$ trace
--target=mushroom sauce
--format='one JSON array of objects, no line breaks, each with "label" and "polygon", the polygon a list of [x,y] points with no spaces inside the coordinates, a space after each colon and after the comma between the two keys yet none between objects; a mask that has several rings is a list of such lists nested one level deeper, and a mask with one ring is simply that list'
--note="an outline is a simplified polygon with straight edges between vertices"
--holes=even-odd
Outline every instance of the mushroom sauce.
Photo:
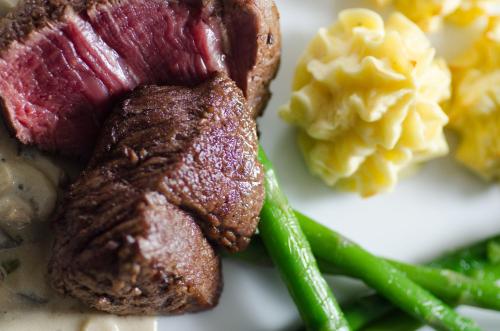
[{"label": "mushroom sauce", "polygon": [[64,178],[64,172],[51,160],[37,151],[19,146],[15,140],[9,137],[4,127],[0,125],[0,330],[17,331],[35,330],[40,331],[156,331],[156,317],[119,317],[90,311],[72,299],[61,297],[51,289],[46,279],[47,265],[51,239],[48,220],[56,204],[59,185]]},{"label": "mushroom sauce", "polygon": [[[63,170],[55,162],[34,149],[20,146],[14,139],[10,138],[5,127],[0,124],[0,330],[11,331],[24,331],[28,330],[51,331],[155,331],[157,327],[156,317],[120,317],[91,311],[74,300],[62,297],[52,290],[46,279],[47,264],[51,241],[49,219],[56,205],[61,181],[65,178]],[[0,0],[0,16],[15,6],[17,0]]]}]

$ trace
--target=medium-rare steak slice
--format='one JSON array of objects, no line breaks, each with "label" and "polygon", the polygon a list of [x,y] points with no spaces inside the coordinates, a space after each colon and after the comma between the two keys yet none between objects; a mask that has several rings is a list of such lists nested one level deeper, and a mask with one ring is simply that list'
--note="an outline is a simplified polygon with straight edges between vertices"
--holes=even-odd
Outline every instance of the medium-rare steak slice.
[{"label": "medium-rare steak slice", "polygon": [[277,72],[281,56],[281,35],[279,21],[279,12],[273,0],[223,0],[225,29],[231,47],[229,51],[228,62],[230,75],[243,91],[254,116],[260,115],[271,96],[269,89],[269,85]]},{"label": "medium-rare steak slice", "polygon": [[226,72],[236,81],[248,99],[251,111],[256,115],[262,110],[269,97],[268,84],[276,73],[280,52],[279,16],[272,0],[27,0],[0,24],[0,100],[6,120],[18,139],[25,144],[35,144],[42,149],[76,156],[89,155],[102,121],[113,102],[139,85],[148,84],[176,84],[193,86],[203,81],[216,72]]},{"label": "medium-rare steak slice", "polygon": [[209,240],[235,252],[244,248],[255,231],[263,201],[262,170],[257,160],[257,139],[255,122],[246,108],[246,103],[242,93],[232,80],[222,76],[218,76],[196,88],[178,87],[144,87],[133,93],[107,120],[94,155],[89,166],[69,190],[55,223],[55,243],[49,270],[55,287],[99,309],[120,314],[191,311],[208,307],[215,304],[219,289],[219,263],[198,228],[193,228],[193,221],[199,225]]}]

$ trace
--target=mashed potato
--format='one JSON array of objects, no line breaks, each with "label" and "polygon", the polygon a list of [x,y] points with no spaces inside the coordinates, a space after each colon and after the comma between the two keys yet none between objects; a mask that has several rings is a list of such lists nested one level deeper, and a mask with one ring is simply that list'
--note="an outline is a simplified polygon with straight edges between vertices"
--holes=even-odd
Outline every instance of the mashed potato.
[{"label": "mashed potato", "polygon": [[493,7],[500,5],[500,0],[462,0],[459,7],[452,14],[447,17],[448,20],[456,24],[461,25],[467,25],[472,23],[481,17],[485,17],[485,18],[494,12]]},{"label": "mashed potato", "polygon": [[450,74],[444,60],[435,59],[435,51],[421,30],[413,23],[401,14],[393,14],[385,25],[381,17],[374,12],[363,9],[353,9],[340,12],[339,22],[328,28],[320,29],[297,65],[291,101],[279,111],[283,119],[299,128],[299,144],[311,171],[330,185],[358,192],[365,197],[393,189],[402,171],[417,163],[446,154],[448,150],[442,130],[448,119],[438,103],[450,97]]},{"label": "mashed potato", "polygon": [[488,28],[472,48],[451,64],[454,79],[453,88],[454,94],[448,110],[450,118],[450,126],[460,134],[460,143],[456,155],[457,159],[484,178],[490,180],[500,178],[500,18],[491,18]]},{"label": "mashed potato", "polygon": [[456,24],[463,25],[469,24],[481,17],[487,16],[492,5],[499,4],[499,0],[375,0],[379,5],[384,6],[392,3],[396,9],[406,15],[420,26],[425,31],[433,31],[439,28],[445,18]]},{"label": "mashed potato", "polygon": [[432,31],[437,29],[441,24],[444,17],[452,13],[459,8],[461,0],[386,0],[376,0],[379,5],[385,5],[392,3],[397,10],[402,12],[409,18],[415,22],[425,31]]}]

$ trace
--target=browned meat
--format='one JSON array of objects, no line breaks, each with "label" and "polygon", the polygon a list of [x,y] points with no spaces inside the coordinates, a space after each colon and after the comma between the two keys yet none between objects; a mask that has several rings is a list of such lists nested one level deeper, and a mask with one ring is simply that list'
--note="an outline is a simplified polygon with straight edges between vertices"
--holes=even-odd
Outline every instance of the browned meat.
[{"label": "browned meat", "polygon": [[[88,212],[82,217],[90,217],[90,213],[83,203],[89,203],[95,207],[99,205],[103,216],[94,219],[96,224],[83,228],[81,233],[72,238],[65,238],[78,243],[63,243],[66,233],[63,228],[57,231],[58,238],[50,266],[50,276],[54,287],[62,293],[70,295],[96,309],[116,314],[173,314],[200,311],[217,305],[222,285],[220,262],[213,249],[204,237],[192,216],[166,201],[164,196],[156,192],[148,192],[141,195],[134,193],[133,188],[110,181],[104,184],[105,174],[94,174],[93,178],[87,177],[87,182],[73,188],[72,197],[81,199],[70,204],[73,209]],[[107,217],[114,218],[108,225],[103,219]],[[73,223],[83,221],[79,216],[73,219]],[[112,203],[121,204],[112,209]],[[120,198],[110,199],[113,194]],[[82,195],[91,194],[83,200]],[[89,237],[89,232],[93,232],[93,237]],[[78,224],[71,224],[74,229]]]},{"label": "browned meat", "polygon": [[268,86],[277,73],[281,55],[281,35],[279,21],[279,13],[273,0],[223,0],[225,13],[224,17],[225,25],[231,47],[229,61],[230,75],[244,92],[250,108],[256,116],[261,114],[271,96]]},{"label": "browned meat", "polygon": [[119,314],[144,313],[175,313],[198,310],[213,306],[217,302],[220,286],[219,262],[194,222],[198,223],[208,238],[234,252],[245,247],[256,228],[259,214],[263,202],[262,169],[257,160],[257,140],[255,123],[245,106],[245,98],[233,81],[225,77],[219,76],[195,89],[179,87],[145,87],[135,92],[107,121],[90,166],[70,189],[55,223],[55,244],[49,269],[53,285],[63,293],[67,293],[98,309]]},{"label": "browned meat", "polygon": [[275,74],[279,62],[280,44],[278,13],[272,0],[26,0],[25,4],[0,25],[0,101],[7,122],[19,140],[26,144],[35,144],[44,150],[57,151],[70,155],[86,155],[90,153],[102,121],[114,101],[141,84],[176,84],[193,86],[212,76],[216,72],[227,72],[237,83],[248,99],[252,113],[257,114],[263,109],[269,97],[268,84]]}]

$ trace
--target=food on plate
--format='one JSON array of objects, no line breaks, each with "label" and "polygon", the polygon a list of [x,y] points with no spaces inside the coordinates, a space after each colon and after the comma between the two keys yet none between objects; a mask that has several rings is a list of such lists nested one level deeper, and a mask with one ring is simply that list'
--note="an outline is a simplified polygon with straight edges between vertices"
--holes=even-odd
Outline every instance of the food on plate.
[{"label": "food on plate", "polygon": [[450,74],[444,60],[435,57],[435,51],[424,34],[416,25],[400,14],[393,14],[384,26],[384,20],[376,13],[365,9],[353,9],[340,12],[339,22],[328,28],[322,28],[311,42],[297,65],[290,102],[280,110],[283,119],[298,128],[298,141],[307,164],[312,172],[324,180],[327,184],[369,196],[392,189],[402,172],[417,164],[446,154],[448,149],[442,129],[449,120],[439,104],[450,97]]},{"label": "food on plate", "polygon": [[[401,271],[412,280],[444,301],[457,304],[496,310],[500,310],[500,303],[497,298],[500,294],[500,289],[497,284],[500,277],[500,265],[498,261],[500,254],[497,250],[500,243],[500,237],[496,235],[473,245],[452,252],[438,258],[423,266],[409,264],[387,259],[385,261]],[[315,221],[295,210],[296,215],[318,261],[321,271],[326,274],[351,276],[362,274],[360,278],[372,285],[377,279],[370,281],[365,280],[374,276],[374,271],[361,269],[369,265],[384,265],[382,261],[377,261],[370,257],[373,263],[368,263],[366,252],[356,244],[349,241],[339,234],[320,225]],[[364,328],[368,325],[373,326],[372,322],[394,310],[395,306],[378,294],[373,294],[359,299],[343,307],[345,317],[352,330],[392,330],[392,327],[382,328]],[[265,247],[260,237],[253,239],[248,249],[234,256],[240,259],[251,263],[268,266],[272,265]],[[419,327],[412,328],[407,325],[422,324],[409,316],[400,318],[406,327],[397,328],[397,330],[415,330]],[[402,293],[397,297],[392,299],[398,307],[406,305],[399,300],[409,300]],[[390,314],[385,318],[384,325],[392,325],[389,321],[394,322]],[[385,270],[391,269],[385,263]],[[405,313],[399,312],[395,315],[400,316]],[[386,289],[381,289],[379,293],[384,293]],[[381,277],[390,277],[390,273],[385,275]],[[377,269],[380,277],[381,269]],[[414,308],[419,303],[413,303]],[[453,320],[458,321],[456,315]],[[360,259],[365,260],[361,264]],[[411,300],[415,299],[413,294]]]},{"label": "food on plate", "polygon": [[[53,329],[52,316],[57,320],[56,328],[67,330],[154,330],[155,318],[114,316],[102,314],[133,315],[179,314],[213,308],[218,302],[222,288],[220,252],[242,253],[258,231],[254,245],[259,251],[245,253],[265,260],[268,255],[278,269],[308,330],[337,331],[357,330],[363,324],[393,308],[379,297],[371,297],[369,305],[342,312],[322,273],[337,272],[360,279],[408,314],[439,329],[477,331],[478,327],[433,296],[449,301],[499,310],[500,289],[493,282],[499,280],[491,264],[500,262],[500,244],[488,243],[488,265],[483,268],[479,256],[473,256],[474,268],[488,277],[476,279],[447,270],[405,264],[376,257],[359,246],[292,209],[278,183],[276,173],[258,141],[256,119],[269,98],[268,84],[276,72],[280,54],[279,16],[272,1],[258,0],[27,0],[0,24],[0,100],[10,129],[25,144],[86,159],[94,146],[93,154],[83,173],[67,189],[53,220],[53,234],[39,220],[47,218],[54,205],[62,171],[32,149],[23,147],[14,153],[12,140],[0,135],[0,214],[0,259],[0,308],[9,310],[0,320],[0,329],[25,329],[23,320],[43,331]],[[320,31],[298,66],[292,99],[282,115],[298,127],[305,157],[327,182],[369,195],[392,188],[402,170],[447,151],[442,129],[447,120],[439,105],[449,94],[450,76],[444,61],[438,60],[423,33],[402,14],[393,15],[386,24],[375,12],[357,9],[343,12],[337,25]],[[11,225],[34,231],[28,241],[11,231]],[[50,290],[43,271],[51,247],[48,279],[61,296]],[[89,314],[82,304],[100,311]]]},{"label": "food on plate", "polygon": [[396,9],[404,14],[409,18],[416,23],[425,31],[432,31],[438,29],[442,23],[444,17],[451,14],[460,7],[461,0],[382,0],[374,0],[380,5],[387,5],[392,3]]},{"label": "food on plate", "polygon": [[[467,247],[462,248],[447,254],[429,263],[432,268],[439,268],[444,269],[443,275],[451,275],[450,270],[461,273],[475,280],[497,283],[500,279],[500,265],[496,259],[499,255],[490,256],[491,248],[500,244],[500,237],[497,235]],[[417,330],[423,327],[423,323],[399,311],[386,314],[387,308],[383,311],[380,306],[388,306],[387,302],[381,298],[375,298],[377,295],[361,299],[345,310],[346,316],[353,316],[360,327],[354,330],[361,329],[361,326],[368,325],[370,326],[362,329],[368,331],[385,330],[395,329],[396,330]],[[467,292],[458,302],[460,303],[469,297],[470,287],[466,286]],[[436,284],[436,288],[441,287],[445,290],[451,288],[442,284]],[[485,295],[478,291],[478,295]],[[457,279],[464,279],[462,276]]]},{"label": "food on plate", "polygon": [[259,226],[259,233],[270,255],[287,287],[308,330],[343,331],[349,331],[350,329],[345,318],[336,301],[327,283],[321,274],[309,243],[299,223],[298,215],[295,214],[286,197],[280,188],[273,166],[262,148],[259,151],[259,159],[264,167],[265,179],[265,199],[261,214],[261,222]]},{"label": "food on plate", "polygon": [[495,15],[495,11],[493,7],[499,4],[498,0],[462,0],[459,7],[452,14],[447,17],[448,20],[458,25],[465,26],[470,24],[476,21],[481,18],[487,18],[488,16]]},{"label": "food on plate", "polygon": [[468,25],[480,18],[488,16],[494,12],[488,8],[498,0],[406,0],[375,0],[379,5],[384,6],[392,3],[396,9],[404,14],[420,26],[425,31],[436,31],[442,24],[445,19],[459,25]]},{"label": "food on plate", "polygon": [[19,0],[1,0],[0,3],[0,17],[1,17],[5,15],[10,11],[18,4]]},{"label": "food on plate", "polygon": [[[313,253],[324,273],[335,273],[358,278],[413,317],[439,329],[446,330],[480,330],[474,322],[454,312],[451,308],[427,291],[431,291],[446,301],[455,302],[457,299],[464,303],[487,308],[499,309],[498,297],[500,293],[500,288],[492,281],[477,281],[453,272],[411,265],[379,258],[365,250],[360,246],[301,213],[292,210],[290,206],[286,206],[286,198],[282,197],[272,166],[261,152],[261,160],[264,166],[266,175],[266,189],[269,188],[264,205],[260,230],[268,218],[276,218],[274,223],[279,223],[278,215],[295,214],[295,220],[307,238]],[[264,233],[265,249],[258,237],[253,240],[248,251],[240,253],[239,257],[262,264],[265,260],[267,248],[272,259],[282,273],[287,262],[289,267],[294,264],[272,255],[271,248],[276,252],[276,246],[270,245],[269,240]],[[352,330],[357,330],[351,323],[364,322],[357,321],[354,313],[346,316]],[[366,313],[379,316],[388,310],[386,303],[384,308]],[[284,212],[272,212],[271,204],[285,208]],[[308,324],[308,330],[323,330],[318,325],[316,329]],[[300,283],[297,281],[290,286],[295,286]],[[292,247],[301,245],[291,243]],[[397,284],[388,287],[387,284]],[[263,235],[261,230],[259,236]]]},{"label": "food on plate", "polygon": [[50,160],[35,150],[27,148],[19,148],[15,140],[8,136],[3,126],[0,125],[0,228],[7,228],[16,232],[35,222],[47,220],[55,206],[57,197],[57,189],[62,176],[62,171]]},{"label": "food on plate", "polygon": [[255,122],[247,108],[242,92],[231,79],[219,76],[194,89],[174,86],[160,87],[153,86],[141,88],[117,108],[106,122],[99,142],[89,166],[67,192],[60,212],[54,223],[55,241],[49,271],[53,286],[62,293],[68,294],[99,310],[120,314],[182,313],[210,308],[217,304],[221,288],[220,261],[206,238],[231,251],[244,249],[256,229],[263,200],[262,169],[257,160],[257,138]]},{"label": "food on plate", "polygon": [[488,180],[500,179],[500,45],[500,18],[492,18],[486,30],[473,47],[451,63],[453,78],[453,96],[447,108],[450,119],[450,127],[458,133],[460,139],[455,158],[479,175]]},{"label": "food on plate", "polygon": [[139,85],[152,83],[196,85],[216,72],[227,72],[243,91],[249,102],[249,111],[256,115],[260,113],[269,98],[268,84],[276,72],[280,55],[280,42],[278,13],[273,1],[216,0],[202,1],[144,0],[105,1],[85,0],[26,0],[0,24],[0,98],[7,123],[20,141],[25,144],[33,144],[44,150],[55,151],[74,156],[85,156],[90,153],[102,121],[116,100]]}]

